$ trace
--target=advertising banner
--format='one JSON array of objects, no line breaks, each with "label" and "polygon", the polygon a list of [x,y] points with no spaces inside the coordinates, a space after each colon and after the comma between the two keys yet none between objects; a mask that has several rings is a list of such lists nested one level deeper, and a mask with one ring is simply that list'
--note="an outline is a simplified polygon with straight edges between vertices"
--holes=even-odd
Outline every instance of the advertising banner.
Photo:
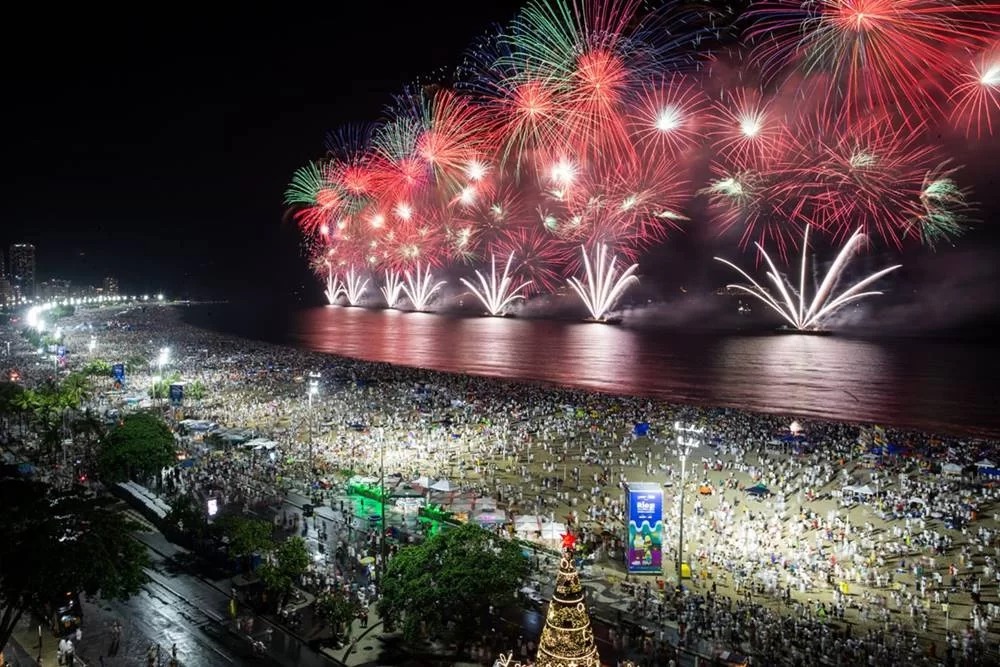
[{"label": "advertising banner", "polygon": [[654,483],[630,483],[628,487],[627,560],[627,570],[632,573],[661,573],[662,569],[664,527],[663,522],[663,492],[661,487]]},{"label": "advertising banner", "polygon": [[179,384],[171,384],[169,388],[169,397],[172,406],[179,406],[182,404],[184,395],[184,384],[177,383]]}]

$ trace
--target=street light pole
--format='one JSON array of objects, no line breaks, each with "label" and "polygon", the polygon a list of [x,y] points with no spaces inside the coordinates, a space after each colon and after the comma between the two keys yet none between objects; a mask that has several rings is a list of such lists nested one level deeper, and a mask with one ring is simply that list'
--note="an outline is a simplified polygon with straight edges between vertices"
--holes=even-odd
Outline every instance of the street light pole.
[{"label": "street light pole", "polygon": [[[683,578],[684,520],[684,508],[686,480],[686,461],[690,451],[696,448],[700,443],[699,437],[704,430],[691,424],[683,425],[679,421],[674,424],[674,431],[678,433],[676,441],[678,454],[681,464],[681,475],[679,495],[679,537],[677,553],[676,573],[678,586],[682,586]],[[686,437],[682,433],[692,434]]]},{"label": "street light pole", "polygon": [[313,417],[313,397],[318,393],[319,387],[319,380],[321,376],[319,372],[310,372],[307,391],[308,401],[308,413],[307,417],[309,446],[309,458],[310,476],[315,468],[314,463]]},{"label": "street light pole", "polygon": [[387,550],[386,535],[387,530],[386,523],[386,507],[385,478],[384,458],[385,442],[382,428],[380,427],[377,432],[377,436],[379,441],[380,457],[380,509],[381,519],[380,528],[381,532],[380,539],[380,553],[381,559],[378,578],[378,586],[380,591],[383,583],[382,579],[384,575],[386,567]]}]

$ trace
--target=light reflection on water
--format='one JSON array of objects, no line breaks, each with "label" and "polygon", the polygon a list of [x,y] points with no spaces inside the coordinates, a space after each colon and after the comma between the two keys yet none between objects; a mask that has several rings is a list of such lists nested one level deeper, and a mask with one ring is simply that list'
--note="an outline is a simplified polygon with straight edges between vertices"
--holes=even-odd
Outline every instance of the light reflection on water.
[{"label": "light reflection on water", "polygon": [[733,407],[798,416],[813,416],[1000,437],[1000,413],[995,383],[1000,374],[1000,363],[993,347],[964,342],[898,339],[881,340],[768,334],[746,335],[711,333],[693,334],[580,322],[457,316],[337,307],[302,310],[275,324],[281,330],[265,333],[248,331],[259,323],[227,323],[248,337],[265,337],[309,349],[351,357],[440,370],[545,382],[614,393],[648,395],[674,402]]}]

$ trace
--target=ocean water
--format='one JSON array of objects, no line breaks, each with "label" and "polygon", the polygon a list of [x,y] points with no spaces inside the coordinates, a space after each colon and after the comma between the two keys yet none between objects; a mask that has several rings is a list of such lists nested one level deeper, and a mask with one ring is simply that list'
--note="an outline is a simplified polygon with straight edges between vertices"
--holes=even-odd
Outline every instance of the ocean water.
[{"label": "ocean water", "polygon": [[740,408],[795,417],[867,422],[944,433],[965,434],[1000,439],[1000,356],[994,344],[966,340],[787,335],[766,331],[751,333],[673,330],[646,326],[613,325],[559,320],[478,317],[341,307],[323,307],[274,312],[237,304],[191,306],[183,317],[192,324],[235,335],[348,357],[445,371],[547,383],[618,394],[649,396],[676,403]]}]

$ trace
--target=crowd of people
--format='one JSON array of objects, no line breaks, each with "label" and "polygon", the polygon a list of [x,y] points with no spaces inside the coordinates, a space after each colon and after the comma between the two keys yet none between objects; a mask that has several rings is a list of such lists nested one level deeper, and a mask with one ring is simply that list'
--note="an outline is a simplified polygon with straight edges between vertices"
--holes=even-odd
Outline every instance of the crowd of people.
[{"label": "crowd of people", "polygon": [[[209,392],[201,402],[185,401],[183,413],[226,426],[248,428],[278,445],[272,453],[234,449],[222,458],[204,457],[173,480],[183,489],[210,490],[236,503],[264,504],[289,487],[341,480],[346,472],[374,477],[391,472],[402,480],[449,480],[450,490],[430,496],[446,507],[457,500],[491,498],[507,515],[499,531],[513,530],[519,516],[539,516],[545,523],[563,523],[576,534],[594,578],[622,582],[632,598],[629,611],[646,630],[630,646],[650,657],[669,655],[662,626],[675,627],[681,644],[700,651],[742,650],[776,664],[800,664],[821,655],[831,664],[855,664],[862,655],[872,664],[912,664],[995,659],[1000,615],[997,488],[976,462],[1000,459],[999,443],[910,433],[853,424],[810,422],[790,429],[790,418],[665,404],[637,397],[620,397],[365,362],[228,337],[184,324],[182,308],[149,307],[92,316],[92,326],[65,330],[70,350],[86,350],[85,336],[97,335],[97,355],[151,360],[162,346],[170,346],[170,367],[130,371],[123,396],[144,396],[155,372],[179,371],[185,381],[199,380]],[[664,563],[675,562],[680,495],[686,496],[684,556],[692,576],[676,589],[669,575],[640,578],[624,574],[626,490],[634,482],[656,482],[664,487]],[[683,480],[673,426],[678,420],[698,430]],[[340,564],[310,574],[319,589],[350,584]],[[375,590],[351,590],[367,605]],[[319,373],[318,391],[310,397],[310,379]],[[746,493],[755,484],[765,492]]]}]

